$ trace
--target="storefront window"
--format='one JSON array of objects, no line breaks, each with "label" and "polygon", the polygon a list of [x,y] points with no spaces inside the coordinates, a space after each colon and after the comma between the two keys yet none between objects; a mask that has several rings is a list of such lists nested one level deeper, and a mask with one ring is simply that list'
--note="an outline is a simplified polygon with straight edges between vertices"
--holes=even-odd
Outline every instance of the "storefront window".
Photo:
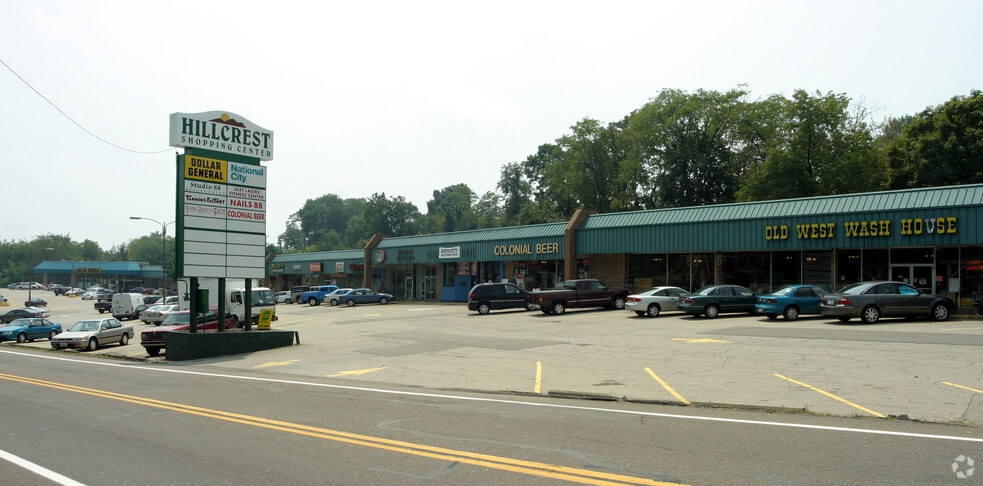
[{"label": "storefront window", "polygon": [[801,256],[801,252],[796,251],[792,252],[774,252],[772,256],[772,275],[770,292],[784,286],[798,284],[802,281],[800,271],[802,267]]},{"label": "storefront window", "polygon": [[968,303],[967,307],[972,306],[972,303],[977,301],[983,297],[983,247],[965,247],[961,249],[960,295],[961,299],[960,304]]},{"label": "storefront window", "polygon": [[811,252],[807,251],[802,253],[802,268],[802,284],[816,285],[829,290],[833,291],[832,264],[832,251],[817,251]]},{"label": "storefront window", "polygon": [[768,253],[743,253],[741,254],[721,254],[722,261],[721,270],[721,282],[743,286],[759,294],[767,293],[769,289],[770,259]]},{"label": "storefront window", "polygon": [[862,271],[861,254],[861,250],[857,249],[851,249],[849,250],[837,250],[836,255],[836,279],[835,288],[830,290],[835,291],[849,284],[859,282],[863,280]]},{"label": "storefront window", "polygon": [[652,287],[668,285],[667,278],[668,259],[666,254],[644,254],[642,255],[629,255],[628,260],[628,271],[627,280],[629,290],[634,293],[640,292]]},{"label": "storefront window", "polygon": [[885,280],[889,279],[889,249],[864,249],[862,257],[864,271],[863,280],[867,281],[876,280]]},{"label": "storefront window", "polygon": [[690,269],[690,254],[672,254],[668,256],[668,285],[678,287],[690,291],[697,290],[691,286]]}]

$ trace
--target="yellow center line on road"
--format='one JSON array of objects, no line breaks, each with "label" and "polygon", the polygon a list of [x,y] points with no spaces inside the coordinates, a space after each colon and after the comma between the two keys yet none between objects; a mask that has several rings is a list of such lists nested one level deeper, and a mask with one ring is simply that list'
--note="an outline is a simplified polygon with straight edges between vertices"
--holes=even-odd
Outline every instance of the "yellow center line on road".
[{"label": "yellow center line on road", "polygon": [[541,394],[542,380],[542,363],[537,361],[536,366],[536,374],[534,392],[536,394]]},{"label": "yellow center line on road", "polygon": [[662,387],[668,391],[681,402],[688,406],[692,403],[684,398],[659,377],[649,368],[644,368],[644,370],[658,382]]},{"label": "yellow center line on road", "polygon": [[585,484],[600,485],[637,485],[660,486],[679,485],[649,479],[549,464],[411,443],[262,418],[147,398],[5,374],[0,373],[0,379],[120,401],[246,425],[346,443],[422,457],[462,463],[482,467]]},{"label": "yellow center line on road", "polygon": [[795,380],[779,374],[775,374],[773,375],[785,380],[805,387],[829,397],[880,418],[887,418],[886,415],[881,414],[856,404],[820,389],[804,383]]},{"label": "yellow center line on road", "polygon": [[960,388],[978,393],[983,394],[983,391],[956,384],[955,384],[948,382],[941,382],[941,383],[955,387]]}]

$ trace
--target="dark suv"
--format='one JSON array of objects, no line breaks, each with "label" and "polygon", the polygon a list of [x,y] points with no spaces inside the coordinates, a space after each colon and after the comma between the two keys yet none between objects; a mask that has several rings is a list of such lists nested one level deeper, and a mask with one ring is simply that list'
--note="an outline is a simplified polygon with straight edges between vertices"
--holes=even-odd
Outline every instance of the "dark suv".
[{"label": "dark suv", "polygon": [[530,306],[527,302],[528,293],[514,284],[506,283],[482,283],[473,287],[469,293],[468,309],[483,315],[487,314],[492,310],[518,308],[530,310]]}]

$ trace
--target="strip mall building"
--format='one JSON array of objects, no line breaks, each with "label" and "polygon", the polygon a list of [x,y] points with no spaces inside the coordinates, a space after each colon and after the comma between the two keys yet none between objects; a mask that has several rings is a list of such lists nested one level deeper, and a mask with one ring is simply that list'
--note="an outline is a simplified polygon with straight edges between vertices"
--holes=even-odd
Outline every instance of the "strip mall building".
[{"label": "strip mall building", "polygon": [[641,291],[651,286],[670,285],[693,291],[710,284],[733,283],[764,293],[788,284],[814,284],[835,290],[856,281],[889,279],[910,283],[926,292],[949,295],[962,307],[972,306],[974,297],[983,290],[983,184],[979,184],[773,201],[602,214],[579,210],[569,222],[392,238],[375,236],[364,249],[277,255],[268,259],[268,280],[272,289],[287,289],[294,285],[334,284],[345,287],[367,287],[392,293],[400,300],[464,301],[475,282],[500,281],[516,282],[527,289],[552,287],[569,278],[598,278],[610,285]]}]

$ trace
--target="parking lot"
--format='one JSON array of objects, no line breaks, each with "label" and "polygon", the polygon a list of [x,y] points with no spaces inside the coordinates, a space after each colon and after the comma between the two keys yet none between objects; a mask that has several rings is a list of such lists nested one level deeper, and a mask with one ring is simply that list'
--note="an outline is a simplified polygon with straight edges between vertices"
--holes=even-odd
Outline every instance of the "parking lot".
[{"label": "parking lot", "polygon": [[[465,303],[397,303],[349,307],[278,305],[274,328],[299,332],[300,345],[254,353],[188,362],[168,363],[163,356],[151,359],[139,344],[139,331],[153,327],[138,321],[125,321],[133,325],[138,336],[126,346],[110,345],[88,354],[147,361],[154,366],[196,366],[284,375],[332,377],[340,383],[358,385],[389,383],[435,390],[467,390],[669,403],[683,405],[737,407],[848,416],[895,418],[983,425],[983,321],[974,316],[954,316],[946,321],[884,319],[872,325],[805,316],[793,322],[746,315],[724,315],[714,320],[669,312],[655,318],[639,317],[629,311],[571,310],[560,316],[524,311],[501,311],[482,316],[467,311]],[[98,316],[90,301],[51,295],[48,291],[33,291],[48,300],[52,319],[66,327],[83,318]],[[3,350],[24,346],[62,353],[80,353],[52,350],[45,339],[25,344],[3,343]],[[13,309],[26,300],[27,291],[3,290]]]}]

